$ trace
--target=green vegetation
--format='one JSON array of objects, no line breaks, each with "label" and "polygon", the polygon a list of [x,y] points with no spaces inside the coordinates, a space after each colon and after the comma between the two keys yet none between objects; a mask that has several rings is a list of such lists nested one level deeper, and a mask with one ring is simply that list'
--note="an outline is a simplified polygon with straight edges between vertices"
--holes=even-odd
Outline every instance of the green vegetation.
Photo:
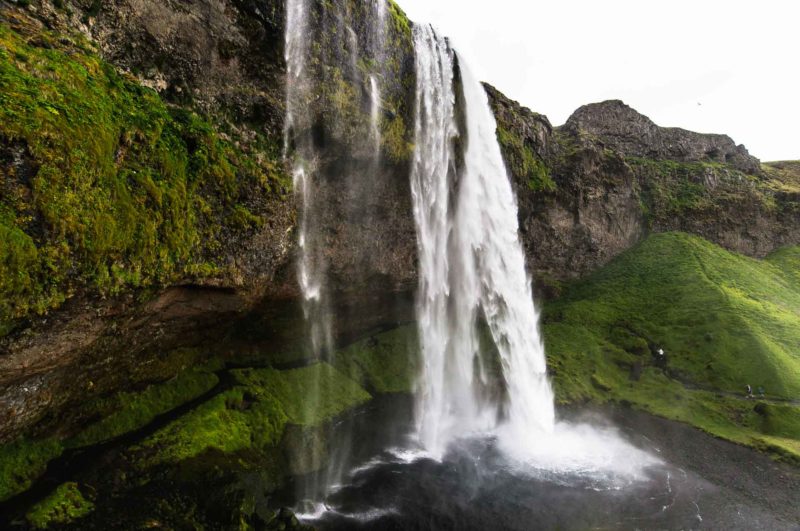
[{"label": "green vegetation", "polygon": [[141,428],[153,421],[156,416],[171,410],[194,399],[213,388],[220,381],[215,374],[206,368],[192,368],[183,372],[171,380],[162,384],[151,386],[139,393],[120,393],[109,399],[105,399],[94,405],[103,417],[100,421],[90,426],[64,444],[70,447],[77,447],[93,445]]},{"label": "green vegetation", "polygon": [[785,161],[781,162],[774,162],[762,164],[762,170],[765,174],[767,178],[766,186],[774,191],[788,193],[796,194],[800,193],[800,161]]},{"label": "green vegetation", "polygon": [[253,393],[241,386],[219,395],[199,406],[193,411],[171,423],[143,441],[138,449],[142,450],[143,455],[138,464],[143,467],[164,463],[178,463],[213,449],[225,453],[232,453],[252,448],[256,450],[277,444],[283,431],[287,418],[273,397],[265,393]]},{"label": "green vegetation", "polygon": [[212,450],[230,454],[247,450],[259,451],[278,444],[287,423],[309,426],[316,426],[368,400],[371,396],[357,384],[326,363],[319,363],[302,369],[279,371],[272,369],[247,369],[231,371],[237,384],[234,388],[213,398],[143,441],[139,448],[143,455],[139,465],[146,466],[162,463],[178,463]]},{"label": "green vegetation", "polygon": [[[700,238],[679,233],[655,234],[587,279],[569,288],[563,297],[545,308],[543,328],[553,380],[559,402],[614,401],[629,403],[655,413],[692,424],[718,436],[749,445],[769,448],[793,456],[800,456],[798,440],[792,438],[800,426],[798,407],[779,401],[800,397],[800,286],[792,276],[800,248],[782,250],[767,261],[759,261],[730,253]],[[749,384],[755,390],[762,386],[766,391],[768,406],[753,407],[762,401],[744,400],[744,388]],[[661,361],[656,353],[660,347],[666,351],[666,361]]]},{"label": "green vegetation", "polygon": [[100,399],[85,406],[102,418],[73,437],[65,440],[54,438],[35,440],[20,439],[10,444],[0,446],[0,501],[26,490],[45,470],[48,462],[58,457],[67,449],[94,445],[146,426],[158,415],[171,410],[201,395],[216,385],[219,379],[213,372],[215,364],[187,370],[171,380],[163,383],[152,385],[137,393],[119,393],[109,398]]},{"label": "green vegetation", "polygon": [[790,282],[795,282],[800,286],[800,247],[796,246],[781,248],[769,255],[766,260],[781,270]]},{"label": "green vegetation", "polygon": [[32,526],[38,529],[45,529],[54,524],[66,524],[90,514],[94,509],[94,504],[90,501],[86,500],[80,491],[77,484],[72,481],[61,485],[49,496],[37,504],[27,513],[26,518]]},{"label": "green vegetation", "polygon": [[[648,212],[657,218],[665,218],[677,215],[683,215],[690,211],[714,210],[720,199],[706,186],[704,180],[708,174],[718,178],[724,178],[732,171],[719,164],[696,162],[687,163],[668,160],[657,160],[634,157],[626,157],[626,162],[644,176],[643,196],[648,208]],[[744,175],[734,171],[738,175]]]},{"label": "green vegetation", "polygon": [[532,148],[525,143],[522,138],[504,128],[498,124],[497,136],[504,153],[504,158],[509,166],[509,170],[516,176],[525,179],[528,188],[532,191],[543,191],[550,192],[556,190],[556,184],[552,178],[550,170],[544,162],[538,158]]},{"label": "green vegetation", "polygon": [[0,447],[0,502],[25,490],[30,487],[34,479],[44,472],[49,461],[62,453],[63,447],[57,439],[30,440],[20,439],[12,443]]},{"label": "green vegetation", "polygon": [[272,369],[248,369],[232,371],[234,378],[248,390],[271,395],[285,415],[289,423],[308,426],[315,426],[369,400],[371,396],[355,382],[327,363],[317,363],[308,367],[293,370],[279,371]]},{"label": "green vegetation", "polygon": [[777,163],[783,168],[764,166],[764,177],[747,174],[720,163],[692,162],[679,162],[671,160],[657,160],[635,157],[625,157],[625,162],[635,170],[642,186],[642,207],[651,222],[655,220],[667,221],[688,216],[711,219],[739,204],[748,209],[758,208],[768,212],[787,209],[797,209],[797,201],[790,198],[781,197],[779,193],[791,193],[799,190],[800,177],[793,173],[792,163]]},{"label": "green vegetation", "polygon": [[409,40],[413,39],[411,27],[411,23],[405,13],[394,0],[388,0],[389,14],[391,15],[395,31],[404,38]]},{"label": "green vegetation", "polygon": [[369,390],[376,393],[411,393],[417,371],[419,346],[416,325],[407,325],[402,327],[364,339],[336,353],[334,364],[339,370]]},{"label": "green vegetation", "polygon": [[220,137],[208,121],[189,111],[167,107],[153,90],[146,89],[101,60],[85,40],[52,34],[18,20],[13,24],[0,26],[0,156],[0,182],[4,182],[0,202],[0,322],[44,312],[61,304],[83,285],[111,295],[130,288],[167,283],[180,278],[220,274],[222,266],[213,259],[221,248],[220,237],[248,233],[264,221],[247,208],[247,198],[289,186],[277,159],[277,147],[264,157],[249,156]]},{"label": "green vegetation", "polygon": [[[211,450],[232,454],[242,451],[258,451],[278,444],[288,423],[313,428],[370,399],[370,395],[358,383],[329,364],[319,363],[302,369],[282,371],[271,369],[242,369],[230,371],[234,387],[210,399],[147,438],[137,447],[138,465],[145,467],[157,464],[181,462]],[[67,449],[89,446],[132,432],[149,424],[158,416],[187,403],[213,388],[220,381],[213,371],[222,367],[212,363],[205,366],[188,369],[172,380],[151,386],[137,393],[121,393],[86,405],[102,418],[73,437],[62,441],[56,438],[33,441],[24,439],[0,447],[0,501],[26,490],[45,470],[48,462],[58,457]],[[393,378],[390,371],[403,369],[404,357],[389,364],[381,375],[374,366],[369,381],[390,391],[390,385],[407,389],[409,376]],[[389,332],[381,343],[399,351],[399,343],[407,334],[399,334],[395,345]],[[380,355],[386,360],[392,351],[382,351]]]}]

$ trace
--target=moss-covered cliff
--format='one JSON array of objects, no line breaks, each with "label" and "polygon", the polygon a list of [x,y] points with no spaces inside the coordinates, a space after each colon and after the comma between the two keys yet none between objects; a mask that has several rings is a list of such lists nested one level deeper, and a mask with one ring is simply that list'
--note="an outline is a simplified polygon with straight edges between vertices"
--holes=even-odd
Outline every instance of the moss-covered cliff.
[{"label": "moss-covered cliff", "polygon": [[0,32],[0,169],[4,191],[0,203],[0,319],[8,328],[15,321],[56,308],[78,291],[89,290],[107,296],[121,291],[240,274],[226,259],[266,223],[267,211],[264,206],[270,197],[285,195],[291,186],[280,161],[280,146],[266,137],[255,138],[246,151],[227,140],[208,120],[185,108],[169,106],[153,91],[100,58],[94,46],[83,35],[50,32],[22,14],[7,11]]},{"label": "moss-covered cliff", "polygon": [[[232,352],[233,329],[265,309],[273,318],[280,307],[297,320],[293,263],[295,244],[295,207],[283,158],[285,94],[283,48],[283,2],[197,1],[190,6],[121,0],[112,3],[44,1],[2,4],[0,36],[0,178],[0,388],[0,441],[36,427],[45,432],[59,427],[59,412],[88,399],[171,378],[186,366],[205,361],[211,352]],[[414,78],[410,23],[396,3],[389,4],[385,54],[373,57],[369,13],[359,2],[317,4],[315,23],[321,26],[315,65],[323,92],[311,104],[315,136],[321,143],[324,181],[319,184],[329,231],[330,274],[336,289],[348,292],[338,312],[348,316],[336,333],[344,337],[399,318],[385,310],[385,301],[414,285],[414,234],[407,183]],[[380,166],[359,157],[368,147],[370,111],[368,72],[378,74],[382,93]],[[353,70],[329,68],[337,49],[328,41],[346,16],[364,60],[354,63]],[[354,214],[351,205],[367,194],[372,209]],[[79,410],[62,421],[67,424],[85,420]],[[362,181],[347,182],[339,176],[347,169]]]}]

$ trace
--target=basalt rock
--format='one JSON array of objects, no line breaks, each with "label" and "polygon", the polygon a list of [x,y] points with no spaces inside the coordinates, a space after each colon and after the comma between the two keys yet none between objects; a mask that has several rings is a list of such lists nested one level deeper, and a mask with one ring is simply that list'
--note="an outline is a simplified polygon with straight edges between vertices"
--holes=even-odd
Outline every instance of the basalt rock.
[{"label": "basalt rock", "polygon": [[486,88],[498,121],[498,137],[517,191],[521,234],[541,295],[558,295],[560,281],[578,278],[597,269],[653,232],[682,231],[697,234],[728,249],[760,258],[780,247],[800,243],[800,205],[798,201],[797,173],[791,163],[764,166],[727,136],[701,134],[679,129],[661,127],[618,100],[582,106],[560,127],[553,128],[547,119],[513,102],[491,87]]},{"label": "basalt rock", "polygon": [[619,100],[611,100],[582,106],[571,115],[564,126],[565,130],[573,134],[584,134],[593,135],[603,145],[627,156],[683,162],[705,162],[725,164],[744,173],[757,175],[761,172],[759,160],[749,154],[743,145],[736,145],[732,139],[726,135],[712,134],[702,134],[678,128],[664,128],[658,126],[648,118]]}]

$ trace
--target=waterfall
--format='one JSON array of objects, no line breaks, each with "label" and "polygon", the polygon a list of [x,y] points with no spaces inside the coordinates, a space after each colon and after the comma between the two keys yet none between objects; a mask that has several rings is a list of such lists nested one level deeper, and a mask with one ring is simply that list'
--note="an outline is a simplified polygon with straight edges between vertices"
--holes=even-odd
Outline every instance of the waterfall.
[{"label": "waterfall", "polygon": [[311,352],[314,357],[323,357],[332,350],[332,324],[328,304],[325,280],[326,268],[320,240],[319,219],[315,204],[314,181],[317,176],[316,162],[318,155],[309,131],[311,122],[307,102],[313,96],[314,80],[307,67],[309,48],[309,7],[305,0],[288,0],[285,51],[287,69],[285,135],[284,145],[285,155],[290,158],[295,196],[299,207],[297,277],[303,300],[303,311],[308,324]]},{"label": "waterfall", "polygon": [[373,0],[373,11],[375,15],[374,30],[372,34],[373,41],[371,45],[375,61],[374,72],[369,76],[370,90],[370,127],[376,154],[375,159],[379,162],[379,153],[381,145],[381,110],[382,106],[381,99],[380,78],[383,74],[382,66],[386,58],[386,36],[387,30],[386,21],[388,0]]},{"label": "waterfall", "polygon": [[[298,209],[296,273],[307,329],[309,351],[306,356],[309,362],[330,362],[334,347],[334,291],[329,285],[329,256],[331,233],[335,235],[342,218],[348,218],[348,226],[356,226],[372,214],[365,203],[379,178],[382,103],[381,92],[386,40],[386,0],[375,0],[363,5],[346,2],[328,5],[310,0],[286,0],[285,58],[287,67],[284,157],[291,167],[295,197]],[[328,464],[324,469],[313,471],[306,482],[298,485],[300,498],[318,499],[340,480],[348,459],[349,443],[346,434],[338,437],[339,445],[327,449]],[[363,150],[363,142],[353,142],[346,151],[325,145],[329,138],[342,139],[343,131],[350,135],[362,130],[375,146],[372,150]],[[311,415],[320,405],[319,382],[313,382],[302,405]],[[362,15],[374,31],[362,36],[354,30]],[[368,91],[371,103],[368,113],[360,114],[360,95]],[[361,249],[354,245],[348,258],[358,260],[358,253],[366,254],[370,249]],[[356,109],[335,106],[342,103],[353,103]],[[338,127],[346,121],[351,127]]]},{"label": "waterfall", "polygon": [[[553,431],[554,419],[553,395],[547,378],[544,352],[537,326],[538,320],[518,232],[517,206],[496,137],[496,124],[484,89],[446,42],[428,26],[417,26],[414,31],[417,70],[415,134],[416,145],[411,176],[412,195],[417,229],[420,279],[416,306],[423,365],[418,384],[416,409],[417,433],[421,444],[434,456],[442,456],[449,442],[460,435],[491,430],[502,424],[525,438]],[[493,376],[479,338],[479,323],[487,324],[496,349],[506,396],[505,402],[484,390]],[[456,108],[463,100],[463,109]]]}]

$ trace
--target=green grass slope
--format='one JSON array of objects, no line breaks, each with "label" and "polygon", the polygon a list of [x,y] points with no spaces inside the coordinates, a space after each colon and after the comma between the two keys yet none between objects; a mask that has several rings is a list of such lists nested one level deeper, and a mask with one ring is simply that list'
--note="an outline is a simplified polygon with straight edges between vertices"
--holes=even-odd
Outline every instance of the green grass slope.
[{"label": "green grass slope", "polygon": [[[749,445],[770,447],[788,455],[800,455],[800,409],[790,401],[800,398],[800,248],[786,248],[761,261],[733,254],[698,237],[680,233],[655,234],[584,281],[572,286],[561,299],[546,306],[543,325],[550,366],[559,401],[565,403],[591,400],[627,402],[670,418],[689,422],[716,435]],[[746,385],[766,390],[766,400],[747,400],[742,396]],[[663,347],[667,358],[661,361],[655,352]]]}]

